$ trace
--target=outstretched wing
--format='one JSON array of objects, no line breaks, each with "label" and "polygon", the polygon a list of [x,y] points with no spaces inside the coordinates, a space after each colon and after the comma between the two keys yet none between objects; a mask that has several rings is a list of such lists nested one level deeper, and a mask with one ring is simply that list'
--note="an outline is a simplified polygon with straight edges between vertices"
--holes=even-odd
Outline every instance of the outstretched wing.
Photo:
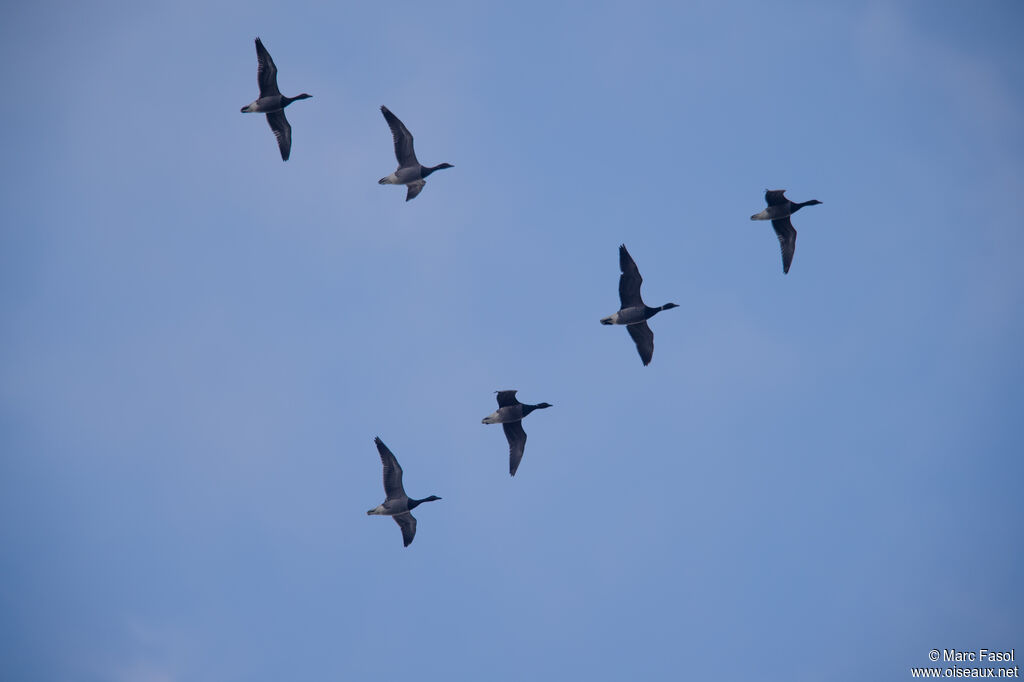
[{"label": "outstretched wing", "polygon": [[395,456],[381,440],[377,437],[375,441],[381,460],[383,467],[383,483],[387,499],[401,498],[406,496],[402,482],[403,472]]},{"label": "outstretched wing", "polygon": [[621,273],[619,285],[620,300],[622,309],[644,305],[641,298],[640,289],[643,280],[634,261],[623,244],[619,246],[620,268]]},{"label": "outstretched wing", "polygon": [[423,189],[426,181],[421,179],[407,184],[407,193],[406,202],[416,197]]},{"label": "outstretched wing", "polygon": [[772,225],[780,243],[782,255],[784,274],[788,273],[795,251],[795,245],[797,233],[791,222],[790,218],[788,217],[773,220]]},{"label": "outstretched wing", "polygon": [[[409,167],[416,167],[420,165],[415,154],[413,144],[413,136],[403,123],[385,106],[381,106],[381,110],[392,132],[396,157],[400,168]],[[410,195],[407,200],[411,199],[422,189],[422,185],[412,194],[410,185]]]},{"label": "outstretched wing", "polygon": [[412,542],[416,532],[417,520],[408,512],[392,516],[400,528],[403,536],[403,546],[408,547]]},{"label": "outstretched wing", "polygon": [[292,136],[292,130],[283,110],[267,113],[267,120],[277,140],[282,160],[286,161],[289,159]]},{"label": "outstretched wing", "polygon": [[646,320],[643,322],[627,326],[627,329],[636,346],[644,366],[646,366],[652,361],[654,346],[654,340],[653,333]]},{"label": "outstretched wing", "polygon": [[510,470],[510,474],[514,476],[518,468],[524,453],[527,436],[522,426],[522,421],[503,423],[504,431],[509,444],[510,452],[509,450],[510,458],[509,462]]},{"label": "outstretched wing", "polygon": [[766,190],[765,199],[768,206],[785,205],[789,200],[785,198],[784,193],[787,190]]},{"label": "outstretched wing", "polygon": [[269,53],[263,45],[260,39],[256,37],[255,42],[258,60],[258,84],[261,98],[271,96],[277,96],[281,94],[278,88],[277,81],[277,68],[272,59]]},{"label": "outstretched wing", "polygon": [[497,391],[497,401],[499,408],[511,406],[518,404],[520,404],[516,397],[517,390],[503,390],[501,391]]}]

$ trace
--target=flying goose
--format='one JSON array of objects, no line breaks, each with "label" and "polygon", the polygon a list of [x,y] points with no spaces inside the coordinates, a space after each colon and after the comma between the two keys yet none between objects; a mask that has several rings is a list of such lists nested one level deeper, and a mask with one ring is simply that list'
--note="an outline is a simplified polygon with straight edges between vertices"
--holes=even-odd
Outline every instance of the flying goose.
[{"label": "flying goose", "polygon": [[386,495],[385,501],[373,509],[367,511],[367,515],[382,515],[391,516],[401,529],[404,546],[409,546],[413,541],[416,531],[417,522],[410,512],[421,503],[443,499],[433,495],[423,499],[411,499],[405,493],[402,480],[403,472],[395,456],[377,436],[375,441],[383,467],[383,483]]},{"label": "flying goose", "polygon": [[517,390],[497,391],[498,410],[483,419],[482,424],[502,424],[509,446],[510,464],[510,475],[515,475],[524,453],[527,436],[520,421],[534,410],[547,408],[553,406],[545,402],[534,405],[520,403],[516,397]]},{"label": "flying goose", "polygon": [[421,192],[425,184],[425,178],[436,170],[451,168],[452,164],[444,163],[431,167],[427,167],[420,164],[416,157],[413,144],[413,136],[406,127],[387,107],[382,105],[381,110],[392,132],[398,167],[394,173],[379,180],[379,184],[401,184],[407,186],[407,194],[406,201],[413,199]]},{"label": "flying goose", "polygon": [[788,273],[795,251],[795,245],[797,233],[791,224],[790,216],[797,211],[806,206],[821,204],[817,199],[799,203],[792,202],[783,195],[786,190],[766,190],[765,199],[768,207],[759,213],[751,216],[751,220],[771,220],[773,227],[781,246],[784,274]]},{"label": "flying goose", "polygon": [[635,343],[644,366],[648,365],[652,360],[654,345],[653,333],[646,321],[661,311],[679,307],[676,303],[667,303],[659,307],[653,308],[645,305],[641,297],[640,289],[643,280],[634,261],[623,244],[619,248],[620,271],[619,292],[621,306],[620,310],[610,316],[599,320],[603,325],[628,325],[627,330]]},{"label": "flying goose", "polygon": [[284,108],[295,101],[313,97],[305,93],[292,97],[285,96],[280,93],[277,83],[277,67],[258,36],[255,40],[258,61],[258,74],[259,98],[241,109],[241,113],[265,113],[269,124],[277,139],[282,159],[286,162],[290,157],[291,140],[291,127],[285,116]]}]

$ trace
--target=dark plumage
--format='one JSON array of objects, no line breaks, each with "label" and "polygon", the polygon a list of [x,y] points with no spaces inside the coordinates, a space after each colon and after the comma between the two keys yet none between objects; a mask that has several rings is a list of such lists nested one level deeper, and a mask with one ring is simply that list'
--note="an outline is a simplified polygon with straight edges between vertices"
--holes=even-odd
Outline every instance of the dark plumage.
[{"label": "dark plumage", "polygon": [[674,303],[668,303],[656,308],[649,307],[642,300],[640,290],[643,280],[634,261],[623,244],[619,248],[620,269],[621,273],[619,282],[620,310],[608,317],[601,319],[601,323],[607,325],[627,325],[627,329],[636,346],[644,367],[652,361],[654,345],[653,333],[646,321],[661,311],[679,307]]},{"label": "dark plumage", "polygon": [[381,106],[381,111],[392,133],[396,158],[398,163],[398,168],[394,173],[379,180],[379,184],[402,184],[407,186],[407,194],[406,201],[413,199],[421,192],[425,184],[425,178],[435,171],[453,167],[452,163],[444,163],[431,167],[424,166],[419,163],[415,154],[412,134],[401,121],[385,106]]},{"label": "dark plumage", "polygon": [[277,68],[268,52],[258,37],[255,41],[258,60],[258,82],[260,94],[259,98],[240,110],[244,113],[265,113],[269,124],[277,140],[282,160],[287,161],[290,155],[292,129],[284,114],[284,108],[295,101],[312,97],[305,93],[292,98],[284,96],[280,93],[277,83]]},{"label": "dark plumage", "polygon": [[757,214],[751,216],[751,220],[771,220],[773,228],[780,243],[782,255],[784,274],[788,274],[795,251],[795,245],[797,233],[790,220],[790,216],[797,211],[806,206],[821,204],[817,199],[799,203],[792,202],[784,196],[785,190],[766,190],[765,199],[768,207]]},{"label": "dark plumage", "polygon": [[498,410],[482,420],[483,424],[502,423],[509,446],[509,466],[511,476],[515,475],[523,456],[527,436],[520,421],[534,410],[547,408],[553,406],[546,402],[534,405],[520,403],[516,397],[516,390],[497,391]]},{"label": "dark plumage", "polygon": [[403,483],[403,472],[395,456],[377,436],[375,441],[383,467],[383,482],[386,498],[382,504],[375,508],[367,511],[367,515],[383,515],[392,516],[400,528],[402,533],[404,546],[411,544],[415,536],[417,522],[410,512],[421,503],[443,499],[434,495],[421,499],[411,499],[405,493]]}]

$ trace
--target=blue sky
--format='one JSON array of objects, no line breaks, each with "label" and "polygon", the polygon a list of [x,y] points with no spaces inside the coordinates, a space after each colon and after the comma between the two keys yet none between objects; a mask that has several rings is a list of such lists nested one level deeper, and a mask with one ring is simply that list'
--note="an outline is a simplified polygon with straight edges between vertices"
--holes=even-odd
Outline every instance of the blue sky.
[{"label": "blue sky", "polygon": [[[530,679],[903,680],[935,648],[1024,650],[1022,439],[1024,76],[1020,3],[360,3],[40,3],[8,8],[0,25],[0,48],[14,105],[5,107],[0,268],[0,674],[3,679],[150,682],[195,680]],[[617,246],[626,242],[644,277],[645,301],[681,305],[654,318],[655,360],[644,369],[625,330],[597,323],[617,308]],[[290,108],[292,160],[282,163],[264,117],[238,113],[256,94],[254,37],[259,35],[277,62],[282,92],[315,96]],[[407,550],[393,521],[364,515],[383,499],[375,435],[398,455],[410,495],[445,498],[418,510],[419,534]],[[424,164],[453,163],[408,204],[403,189],[376,184],[396,166],[381,103],[408,124]],[[825,202],[795,215],[797,253],[786,277],[770,225],[749,221],[769,187]],[[530,443],[514,480],[501,428],[479,424],[509,387],[525,402],[555,404],[524,422]]]}]

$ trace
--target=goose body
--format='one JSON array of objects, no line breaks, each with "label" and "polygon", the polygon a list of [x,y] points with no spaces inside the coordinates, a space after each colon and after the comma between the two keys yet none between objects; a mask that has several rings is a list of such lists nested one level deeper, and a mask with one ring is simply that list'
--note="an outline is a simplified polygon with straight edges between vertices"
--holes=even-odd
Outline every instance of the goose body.
[{"label": "goose body", "polygon": [[605,325],[627,325],[627,330],[634,342],[644,366],[651,362],[653,355],[653,333],[646,321],[661,311],[679,307],[674,303],[667,303],[659,307],[648,307],[642,300],[640,290],[643,280],[634,261],[623,244],[619,248],[620,269],[621,273],[619,282],[620,310],[599,321]]},{"label": "goose body", "polygon": [[823,203],[815,199],[799,203],[788,200],[784,195],[785,190],[766,190],[765,199],[768,205],[766,209],[751,216],[750,220],[771,220],[773,228],[780,243],[782,255],[784,274],[788,274],[795,251],[795,245],[797,233],[790,220],[790,216],[805,206],[815,205]]},{"label": "goose body", "polygon": [[294,98],[290,98],[283,95],[274,95],[276,96],[261,97],[241,109],[242,113],[274,113],[282,110],[291,103],[300,99],[307,98],[300,95]]},{"label": "goose body", "polygon": [[621,309],[610,316],[601,320],[602,324],[621,325],[631,325],[640,323],[645,321],[661,310],[661,308],[650,308],[646,306],[632,306],[630,307]]},{"label": "goose body", "polygon": [[283,110],[294,101],[310,98],[311,95],[304,93],[291,98],[280,94],[277,83],[277,68],[268,52],[258,37],[255,41],[258,60],[258,81],[260,97],[240,109],[242,113],[263,113],[267,115],[267,120],[277,139],[282,160],[286,161],[290,158],[291,138],[291,128]]},{"label": "goose body", "polygon": [[420,193],[425,185],[425,178],[435,171],[448,168],[455,167],[451,164],[445,163],[430,167],[424,166],[417,160],[414,149],[413,136],[405,126],[387,107],[382,105],[381,111],[392,133],[398,167],[395,172],[378,180],[379,184],[388,184],[405,185],[407,189],[406,201],[413,199]]},{"label": "goose body", "polygon": [[520,403],[516,397],[517,390],[497,391],[498,410],[481,420],[483,424],[502,424],[509,445],[510,465],[510,474],[514,476],[522,459],[527,438],[526,434],[522,427],[522,419],[537,409],[543,409],[553,406],[545,402],[534,405]]},{"label": "goose body", "polygon": [[421,499],[413,499],[408,497],[404,490],[403,481],[403,472],[395,456],[378,437],[374,439],[381,459],[383,470],[383,483],[386,495],[385,501],[376,507],[367,511],[367,515],[381,515],[390,516],[395,519],[402,532],[404,546],[411,544],[415,536],[417,522],[410,512],[422,503],[443,499],[434,495]]}]

